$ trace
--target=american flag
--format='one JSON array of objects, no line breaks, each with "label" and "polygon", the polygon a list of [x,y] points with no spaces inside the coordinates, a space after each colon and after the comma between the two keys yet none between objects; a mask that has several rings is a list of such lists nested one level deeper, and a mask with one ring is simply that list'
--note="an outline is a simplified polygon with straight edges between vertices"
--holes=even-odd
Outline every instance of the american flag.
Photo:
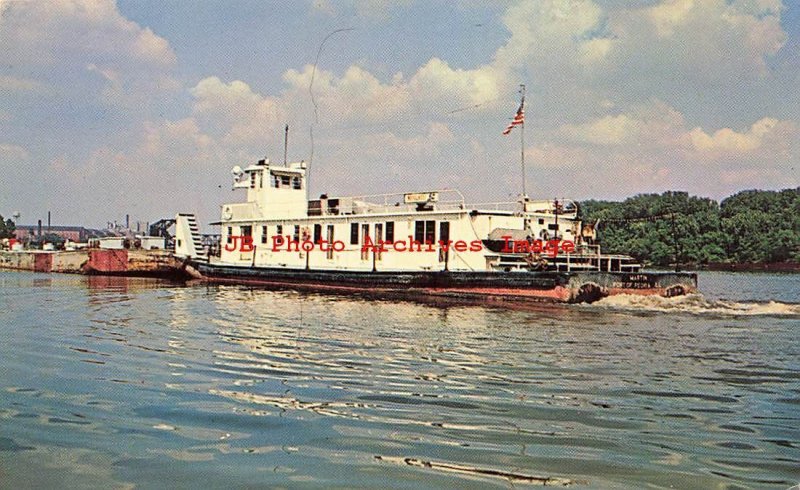
[{"label": "american flag", "polygon": [[508,135],[515,126],[524,124],[524,97],[523,97],[520,105],[513,119],[505,129],[502,133],[504,135]]}]

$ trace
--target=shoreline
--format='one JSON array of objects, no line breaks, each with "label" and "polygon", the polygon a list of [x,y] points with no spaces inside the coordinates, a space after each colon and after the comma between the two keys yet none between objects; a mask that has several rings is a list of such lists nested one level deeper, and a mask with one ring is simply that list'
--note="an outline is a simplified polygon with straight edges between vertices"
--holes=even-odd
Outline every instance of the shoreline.
[{"label": "shoreline", "polygon": [[[719,263],[697,264],[680,264],[680,271],[700,271],[723,272],[770,273],[778,273],[795,274],[800,273],[800,263],[785,262],[781,263]],[[646,266],[643,268],[658,271],[674,271],[674,266]]]}]

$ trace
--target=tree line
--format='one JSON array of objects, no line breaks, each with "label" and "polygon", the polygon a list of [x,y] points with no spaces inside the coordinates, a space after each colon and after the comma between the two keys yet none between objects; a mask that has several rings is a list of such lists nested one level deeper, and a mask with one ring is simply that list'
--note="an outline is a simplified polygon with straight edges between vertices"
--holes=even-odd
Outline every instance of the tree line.
[{"label": "tree line", "polygon": [[580,203],[580,216],[586,224],[599,221],[597,233],[604,252],[628,254],[647,264],[665,266],[678,262],[683,264],[734,263],[800,263],[800,188],[777,191],[748,190],[737,193],[719,202],[708,198],[692,196],[685,192],[666,192],[662,194],[643,194],[628,198],[621,202],[591,200]]}]

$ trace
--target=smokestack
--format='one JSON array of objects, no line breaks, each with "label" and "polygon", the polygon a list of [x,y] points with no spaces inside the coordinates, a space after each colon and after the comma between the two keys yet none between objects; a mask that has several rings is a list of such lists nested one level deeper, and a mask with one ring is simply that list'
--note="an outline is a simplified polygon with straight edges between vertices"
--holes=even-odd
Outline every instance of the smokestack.
[{"label": "smokestack", "polygon": [[51,213],[52,212],[48,211],[47,216],[47,226],[48,232],[50,231],[51,227]]},{"label": "smokestack", "polygon": [[129,214],[126,214],[126,229],[130,229],[130,218]]},{"label": "smokestack", "polygon": [[38,235],[40,239],[42,235],[42,221],[40,218],[38,221]]}]

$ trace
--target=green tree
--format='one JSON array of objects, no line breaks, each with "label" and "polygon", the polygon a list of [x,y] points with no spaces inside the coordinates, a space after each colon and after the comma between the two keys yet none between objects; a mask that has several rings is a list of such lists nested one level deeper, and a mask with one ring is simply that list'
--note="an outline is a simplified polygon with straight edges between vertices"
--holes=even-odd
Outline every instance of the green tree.
[{"label": "green tree", "polygon": [[589,200],[580,204],[580,218],[589,223],[600,220],[598,235],[605,252],[629,254],[646,263],[665,266],[674,263],[676,255],[678,262],[704,264],[710,262],[780,262],[793,260],[800,263],[800,188],[780,191],[743,191],[727,198],[719,204],[713,200],[689,195],[684,192],[666,192],[662,194],[642,194],[617,202]]},{"label": "green tree", "polygon": [[751,190],[738,193],[722,201],[720,214],[722,227],[725,237],[725,248],[730,259],[736,262],[768,262],[798,261],[800,254],[800,188],[780,191],[767,191]]},{"label": "green tree", "polygon": [[0,217],[0,239],[5,238],[11,238],[15,237],[15,223],[10,219],[5,220],[1,214]]}]

